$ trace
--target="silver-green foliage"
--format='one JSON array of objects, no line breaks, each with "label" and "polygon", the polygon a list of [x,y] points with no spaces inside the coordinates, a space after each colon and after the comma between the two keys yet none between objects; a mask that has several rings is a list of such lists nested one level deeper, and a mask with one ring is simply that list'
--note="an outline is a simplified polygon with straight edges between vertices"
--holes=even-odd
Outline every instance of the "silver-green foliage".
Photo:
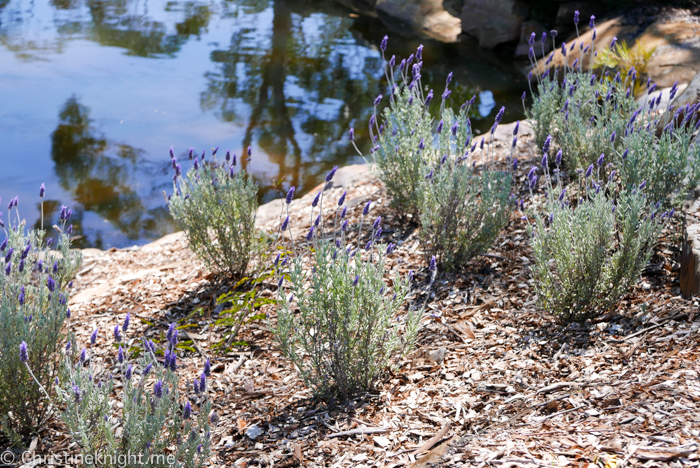
[{"label": "silver-green foliage", "polygon": [[534,223],[529,229],[535,262],[532,268],[538,298],[543,308],[567,322],[580,321],[597,316],[608,310],[633,286],[649,259],[668,214],[661,215],[648,207],[644,190],[638,188],[616,191],[613,181],[606,184],[587,178],[581,178],[581,190],[585,186],[585,195],[577,201],[568,199],[561,185],[554,186],[549,182],[548,193],[544,203],[534,215]]},{"label": "silver-green foliage", "polygon": [[[216,272],[222,272],[234,277],[241,277],[245,272],[251,258],[257,249],[257,239],[255,233],[255,219],[258,207],[257,194],[257,185],[243,170],[235,171],[235,155],[232,163],[218,164],[214,161],[200,164],[197,158],[185,177],[176,177],[174,184],[174,192],[167,203],[171,214],[184,230],[192,250],[207,266]],[[176,176],[181,171],[176,168]]]},{"label": "silver-green foliage", "polygon": [[[425,167],[438,162],[445,153],[456,153],[461,155],[471,138],[471,128],[468,117],[470,106],[473,100],[463,105],[457,115],[444,104],[450,93],[446,86],[440,108],[440,122],[436,123],[429,110],[433,95],[433,90],[425,92],[420,78],[421,62],[414,64],[412,69],[410,60],[407,65],[403,63],[398,72],[402,80],[398,88],[394,81],[394,70],[390,66],[387,72],[390,82],[392,93],[388,98],[389,103],[381,113],[382,123],[376,113],[370,119],[370,135],[375,145],[370,151],[376,175],[383,182],[392,198],[391,205],[402,213],[417,214],[420,208],[420,186],[425,174]],[[436,133],[438,126],[441,131]]]},{"label": "silver-green foliage", "polygon": [[601,80],[589,73],[569,70],[566,74],[563,82],[559,83],[546,76],[542,78],[537,86],[538,93],[526,115],[534,122],[536,144],[542,149],[547,136],[553,135],[553,147],[562,149],[565,166],[572,175],[578,168],[585,168],[596,161],[601,153],[610,154],[619,147],[626,128],[637,107],[633,97],[628,94],[625,87],[629,82]]},{"label": "silver-green foliage", "polygon": [[63,220],[56,251],[50,250],[44,240],[45,232],[40,230],[26,230],[26,222],[22,220],[15,206],[16,219],[8,219],[4,232],[7,242],[0,245],[0,412],[3,433],[17,441],[17,434],[26,435],[44,421],[48,408],[42,401],[42,395],[19,358],[17,350],[23,341],[36,351],[30,356],[30,363],[38,380],[46,386],[55,376],[57,371],[57,353],[64,335],[62,327],[66,318],[69,283],[81,264],[82,256],[79,251],[71,251],[69,236],[63,232],[68,219]]},{"label": "silver-green foliage", "polygon": [[694,139],[695,118],[688,114],[689,119],[677,128],[675,124],[665,129],[658,138],[655,133],[655,126],[641,127],[630,133],[624,139],[625,150],[617,152],[617,163],[620,168],[620,175],[623,186],[629,189],[646,181],[648,199],[653,202],[659,201],[665,206],[679,206],[687,196],[688,192],[697,186],[700,181],[700,147]]},{"label": "silver-green foliage", "polygon": [[[169,342],[164,366],[157,361],[153,343],[144,339],[142,355],[134,359],[130,353],[119,348],[122,360],[115,354],[117,376],[109,375],[92,361],[91,349],[84,349],[78,354],[75,344],[65,355],[61,380],[55,383],[57,398],[65,410],[61,416],[75,442],[79,445],[86,466],[103,467],[167,467],[188,468],[201,467],[207,462],[210,452],[210,427],[209,416],[211,405],[204,375],[204,390],[192,395],[185,395],[185,404],[181,403],[179,374],[169,366],[171,356],[176,356],[174,341]],[[126,335],[127,327],[123,326],[124,347],[128,349]],[[201,381],[198,376],[196,382],[198,389]],[[120,381],[120,385],[115,385],[115,379]]]},{"label": "silver-green foliage", "polygon": [[286,293],[281,280],[277,322],[270,325],[284,355],[295,365],[306,385],[318,395],[327,396],[334,393],[344,399],[359,391],[369,390],[383,375],[392,361],[410,350],[415,340],[423,310],[409,309],[405,314],[399,315],[409,294],[409,281],[395,273],[387,276],[386,258],[393,246],[385,247],[376,243],[381,229],[376,222],[364,250],[344,241],[348,222],[343,221],[339,234],[326,238],[315,226],[307,238],[308,248],[306,252],[281,263],[276,261],[276,273],[287,283]]},{"label": "silver-green foliage", "polygon": [[436,256],[447,270],[457,268],[475,256],[488,250],[503,227],[507,224],[511,209],[510,197],[511,183],[511,173],[485,169],[475,170],[473,166],[459,158],[456,160],[448,159],[437,167],[422,184],[420,215],[421,228],[420,237],[426,257]]}]

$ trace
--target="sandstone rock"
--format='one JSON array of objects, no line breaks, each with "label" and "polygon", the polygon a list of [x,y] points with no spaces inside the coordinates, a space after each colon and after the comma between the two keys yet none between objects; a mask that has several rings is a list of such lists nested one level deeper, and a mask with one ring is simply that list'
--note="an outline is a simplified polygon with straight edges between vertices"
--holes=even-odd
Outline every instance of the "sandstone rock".
[{"label": "sandstone rock", "polygon": [[443,7],[442,0],[377,0],[375,8],[385,22],[390,24],[395,21],[411,27],[419,33],[444,42],[457,42],[457,37],[461,32],[460,19],[449,14]]},{"label": "sandstone rock", "polygon": [[528,5],[518,0],[465,0],[462,10],[461,18],[462,22],[462,31],[477,38],[481,47],[492,48],[499,44],[517,40],[521,33],[521,25],[528,15],[529,9]]}]

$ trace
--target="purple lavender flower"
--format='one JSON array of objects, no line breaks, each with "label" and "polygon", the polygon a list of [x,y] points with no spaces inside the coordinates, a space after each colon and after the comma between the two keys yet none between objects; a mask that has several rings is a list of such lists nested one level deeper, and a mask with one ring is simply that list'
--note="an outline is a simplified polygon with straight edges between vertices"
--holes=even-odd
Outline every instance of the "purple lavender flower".
[{"label": "purple lavender flower", "polygon": [[206,389],[206,376],[203,372],[200,376],[200,385],[199,383],[200,392],[204,392]]},{"label": "purple lavender flower", "polygon": [[589,28],[592,29],[595,27],[595,16],[593,15],[591,15],[589,23]]},{"label": "purple lavender flower", "polygon": [[42,183],[39,190],[39,197],[43,199],[45,195],[45,184]]},{"label": "purple lavender flower", "polygon": [[173,323],[172,322],[169,326],[166,336],[166,338],[168,342],[172,342],[175,331],[175,324]]},{"label": "purple lavender flower", "polygon": [[289,224],[289,216],[286,216],[286,217],[281,226],[281,230],[284,231],[286,230]]},{"label": "purple lavender flower", "polygon": [[352,286],[355,287],[358,285],[359,281],[359,275],[356,275],[355,279],[353,281]]},{"label": "purple lavender flower", "polygon": [[123,363],[125,357],[123,349],[120,345],[118,349],[118,354],[117,358],[119,363]]},{"label": "purple lavender flower", "polygon": [[374,222],[373,225],[373,229],[377,229],[379,226],[381,222],[381,216],[378,216]]},{"label": "purple lavender flower", "polygon": [[50,276],[48,276],[47,279],[47,288],[50,290],[48,291],[54,292],[56,285],[54,279]]},{"label": "purple lavender flower", "polygon": [[83,347],[80,353],[79,358],[80,363],[83,364],[86,360],[87,359],[86,352],[86,348]]},{"label": "purple lavender flower", "polygon": [[20,290],[20,293],[18,298],[19,304],[20,306],[25,304],[25,288],[23,285]]},{"label": "purple lavender flower", "polygon": [[306,240],[309,241],[313,238],[314,232],[314,230],[315,226],[311,226],[311,227],[306,237]]},{"label": "purple lavender flower", "polygon": [[592,163],[588,168],[585,173],[585,178],[587,178],[591,176],[594,166]]},{"label": "purple lavender flower", "polygon": [[132,369],[132,364],[129,364],[129,365],[126,371],[125,372],[125,378],[127,381],[131,380],[133,368]]},{"label": "purple lavender flower", "polygon": [[391,254],[394,250],[395,249],[395,245],[394,243],[390,243],[387,248],[386,253],[387,255]]},{"label": "purple lavender flower", "polygon": [[566,191],[568,190],[566,189],[567,188],[563,189],[558,198],[559,201],[562,201],[564,199]]},{"label": "purple lavender flower", "polygon": [[338,166],[334,166],[331,170],[327,175],[326,178],[326,182],[330,182],[334,176],[338,168]]},{"label": "purple lavender flower", "polygon": [[130,313],[128,312],[123,323],[122,328],[123,331],[125,334],[128,329],[130,321]]},{"label": "purple lavender flower", "polygon": [[548,165],[548,155],[545,153],[542,158],[541,163],[544,170],[546,170],[546,169]]},{"label": "purple lavender flower", "polygon": [[433,98],[434,94],[432,89],[431,89],[426,97],[425,101],[425,105],[428,106],[429,106],[431,101]]},{"label": "purple lavender flower", "polygon": [[617,41],[617,37],[615,35],[611,41],[610,47],[611,51],[615,46]]},{"label": "purple lavender flower", "polygon": [[144,378],[149,374],[152,369],[153,365],[154,364],[150,363],[143,369],[142,373],[142,377]]},{"label": "purple lavender flower", "polygon": [[365,216],[367,215],[370,209],[371,201],[372,200],[368,201],[364,208],[363,207],[362,215]]},{"label": "purple lavender flower", "polygon": [[643,190],[646,186],[646,180],[642,182],[639,186],[639,190]]},{"label": "purple lavender flower", "polygon": [[28,360],[28,354],[27,345],[25,341],[22,341],[19,348],[19,357],[22,362],[26,363]]},{"label": "purple lavender flower", "polygon": [[629,153],[629,149],[625,149],[624,154],[623,152],[622,159],[625,160],[627,158]]},{"label": "purple lavender flower", "polygon": [[559,149],[555,157],[555,163],[558,168],[561,164],[562,160],[562,151],[563,150]]},{"label": "purple lavender flower", "polygon": [[121,342],[122,338],[121,334],[120,333],[119,327],[118,325],[114,327],[114,338],[116,342]]},{"label": "purple lavender flower", "polygon": [[579,10],[575,10],[574,15],[574,20],[573,20],[576,25],[578,25],[579,21],[579,17],[580,13]]},{"label": "purple lavender flower", "polygon": [[318,227],[321,219],[321,215],[319,214],[315,220],[314,222],[314,226]]},{"label": "purple lavender flower", "polygon": [[611,143],[614,143],[616,136],[616,132],[614,131],[613,130],[610,140]]},{"label": "purple lavender flower", "polygon": [[319,191],[313,200],[311,205],[312,207],[316,207],[318,204],[320,198],[321,192]]},{"label": "purple lavender flower", "polygon": [[67,308],[66,311],[66,318],[69,319],[71,318],[71,312],[69,308]]},{"label": "purple lavender flower", "polygon": [[603,164],[604,162],[604,158],[605,156],[603,152],[598,159],[596,164],[598,165],[596,166],[600,168]]},{"label": "purple lavender flower", "polygon": [[348,225],[348,221],[347,219],[342,223],[341,227],[341,231],[345,232],[347,229]]},{"label": "purple lavender flower", "polygon": [[154,394],[157,398],[161,398],[163,394],[163,383],[160,379],[155,383],[154,388]]},{"label": "purple lavender flower", "polygon": [[76,385],[72,387],[72,389],[74,397],[76,403],[80,403],[82,400],[82,394],[80,388]]},{"label": "purple lavender flower", "polygon": [[389,61],[389,66],[393,69],[395,66],[396,59],[394,54],[392,56]]},{"label": "purple lavender flower", "polygon": [[545,140],[542,147],[542,151],[544,154],[548,154],[552,140],[552,136],[550,135],[548,135]]},{"label": "purple lavender flower", "polygon": [[536,185],[538,178],[537,174],[536,176],[535,174],[530,181],[530,189],[534,189]]},{"label": "purple lavender flower", "polygon": [[91,335],[90,340],[92,346],[94,346],[96,342],[98,335],[98,328],[95,328],[95,329]]},{"label": "purple lavender flower", "polygon": [[517,171],[518,163],[518,162],[517,158],[514,158],[513,161],[513,171]]},{"label": "purple lavender flower", "polygon": [[566,42],[563,42],[561,48],[561,52],[564,57],[566,57],[567,51],[567,49]]},{"label": "purple lavender flower", "polygon": [[[535,59],[535,53],[533,47],[529,47],[528,54],[528,58],[531,59]],[[528,80],[530,80],[532,76],[532,71],[528,76]]]},{"label": "purple lavender flower", "polygon": [[183,412],[183,419],[187,420],[188,419],[191,417],[191,405],[189,401],[187,401],[184,407]]}]

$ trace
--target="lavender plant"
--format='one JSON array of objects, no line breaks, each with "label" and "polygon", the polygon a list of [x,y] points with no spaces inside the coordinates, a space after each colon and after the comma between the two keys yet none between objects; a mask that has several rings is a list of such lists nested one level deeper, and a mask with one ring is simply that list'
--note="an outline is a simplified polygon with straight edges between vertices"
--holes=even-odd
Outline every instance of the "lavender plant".
[{"label": "lavender plant", "polygon": [[624,187],[628,189],[647,181],[647,193],[650,200],[658,200],[666,207],[679,207],[690,191],[700,183],[700,149],[693,135],[700,124],[697,115],[698,106],[678,109],[685,115],[680,116],[678,111],[658,137],[656,133],[656,121],[631,125],[624,139],[624,149],[620,148],[615,154],[620,170],[620,179]]},{"label": "lavender plant", "polygon": [[[393,243],[386,247],[381,244],[381,219],[377,218],[365,234],[361,227],[370,225],[363,220],[369,215],[370,203],[365,206],[356,241],[364,246],[348,242],[348,223],[343,196],[338,204],[333,230],[324,231],[322,212],[317,217],[306,238],[296,241],[306,243],[306,250],[299,256],[277,258],[274,263],[276,275],[280,277],[278,286],[279,304],[276,323],[270,321],[270,327],[279,343],[282,353],[295,365],[306,385],[318,395],[336,394],[343,399],[357,392],[370,389],[382,376],[393,360],[409,351],[414,343],[423,311],[410,308],[403,314],[399,315],[409,294],[409,278],[402,278],[395,272],[387,277],[387,257],[394,249]],[[283,229],[290,229],[286,221]]]},{"label": "lavender plant", "polygon": [[[0,225],[6,237],[0,244],[0,410],[2,431],[16,443],[21,443],[21,436],[26,436],[49,416],[49,407],[42,400],[42,396],[19,358],[17,350],[21,342],[25,342],[35,351],[29,360],[34,370],[36,379],[45,385],[55,377],[57,370],[57,354],[63,336],[62,325],[71,312],[67,306],[71,278],[75,275],[82,261],[80,252],[70,250],[71,225],[67,226],[73,212],[66,207],[62,207],[59,225],[54,227],[59,232],[57,250],[50,250],[53,239],[45,240],[45,230],[26,230],[26,221],[19,215],[18,200],[16,196],[9,202],[7,223],[3,222],[0,215]],[[42,184],[40,195],[42,202],[45,190]]]},{"label": "lavender plant", "polygon": [[191,248],[207,266],[217,272],[223,272],[235,278],[241,277],[245,272],[251,258],[259,247],[255,229],[255,219],[258,207],[257,194],[257,185],[246,173],[244,169],[237,170],[237,156],[227,152],[223,163],[219,164],[216,160],[216,150],[212,150],[212,161],[205,162],[205,152],[200,158],[193,156],[193,150],[189,151],[189,158],[193,160],[193,165],[184,178],[182,174],[182,167],[177,161],[171,148],[171,161],[175,174],[173,178],[173,194],[166,199],[172,216],[184,229]]},{"label": "lavender plant", "polygon": [[[546,156],[543,160],[544,182],[547,192],[544,202],[533,215],[535,223],[528,225],[535,262],[532,268],[536,291],[542,307],[566,322],[587,320],[606,312],[633,286],[650,257],[664,223],[674,212],[658,213],[658,205],[650,208],[646,199],[645,182],[629,190],[620,190],[617,186],[614,169],[604,164],[604,156],[600,156],[597,166],[592,165],[579,177],[578,200],[572,200],[561,182],[562,178],[550,176]],[[529,183],[532,189],[537,183],[536,171],[531,170]],[[557,157],[557,169],[562,160]]]},{"label": "lavender plant", "polygon": [[420,239],[427,258],[435,256],[446,269],[450,270],[460,266],[475,256],[488,250],[502,229],[508,222],[511,209],[510,196],[512,174],[506,171],[477,170],[462,157],[455,159],[447,158],[429,173],[422,186],[420,217],[421,224]]},{"label": "lavender plant", "polygon": [[[456,115],[445,103],[452,91],[448,88],[453,77],[450,72],[443,94],[439,112],[440,120],[436,123],[429,110],[434,96],[434,90],[425,91],[421,82],[422,58],[422,44],[415,54],[400,62],[397,72],[395,56],[391,57],[385,70],[390,89],[389,97],[378,96],[374,103],[374,112],[369,121],[369,132],[374,146],[369,150],[375,173],[384,184],[392,198],[391,205],[402,213],[417,215],[420,208],[420,187],[425,173],[425,167],[438,162],[445,153],[462,153],[471,140],[471,127],[468,114],[474,98],[464,104]],[[389,101],[387,105],[379,115],[377,110],[381,103]],[[384,37],[381,48],[383,58],[388,38]],[[395,72],[400,76],[400,85],[396,85]],[[349,138],[353,139],[352,129]]]},{"label": "lavender plant", "polygon": [[[117,325],[113,331],[115,346],[119,345],[114,361],[116,377],[94,362],[95,355],[92,351],[99,336],[97,328],[92,334],[90,348],[84,348],[78,353],[76,341],[69,342],[64,356],[62,378],[55,380],[56,401],[65,409],[61,416],[75,442],[80,446],[85,465],[97,467],[200,467],[207,463],[210,452],[210,424],[216,424],[217,416],[211,410],[207,381],[211,368],[208,360],[205,364],[203,373],[194,380],[194,392],[185,396],[183,405],[179,391],[180,382],[177,370],[177,330],[173,323],[168,331],[168,341],[162,365],[156,358],[156,348],[152,341],[142,339],[143,352],[139,358],[134,358],[129,350],[135,339],[128,339],[129,315],[121,326]],[[19,358],[25,363],[28,372],[32,372],[29,358],[34,350],[22,342]],[[37,382],[37,386],[43,390],[43,386]]]}]

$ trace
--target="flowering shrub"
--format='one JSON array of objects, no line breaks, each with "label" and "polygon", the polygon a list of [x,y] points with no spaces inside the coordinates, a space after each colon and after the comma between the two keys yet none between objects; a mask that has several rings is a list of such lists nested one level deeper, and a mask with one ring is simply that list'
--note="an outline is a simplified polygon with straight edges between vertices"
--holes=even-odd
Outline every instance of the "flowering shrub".
[{"label": "flowering shrub", "polygon": [[[154,343],[144,339],[142,357],[134,360],[130,355],[127,337],[129,324],[129,314],[124,323],[113,330],[115,344],[119,344],[114,363],[119,376],[107,375],[93,361],[91,350],[99,337],[97,328],[91,335],[91,349],[84,348],[78,353],[76,343],[69,343],[66,350],[62,378],[54,380],[57,399],[65,409],[62,418],[74,440],[78,443],[87,466],[113,467],[122,466],[179,467],[202,467],[207,460],[210,452],[210,422],[211,403],[208,397],[207,377],[210,373],[209,361],[205,364],[203,373],[193,381],[194,392],[186,397],[183,405],[178,391],[179,379],[177,372],[177,329],[171,324],[168,334],[168,342],[163,364],[156,359],[156,349]],[[19,356],[31,373],[29,358],[35,350],[22,342]],[[218,418],[212,412],[211,423],[215,424]],[[119,396],[115,398],[115,387],[120,387]],[[115,379],[120,380],[120,385],[115,385]]]},{"label": "flowering shrub", "polygon": [[[43,230],[26,230],[26,222],[19,216],[17,196],[8,203],[9,215],[6,224],[0,217],[0,225],[6,237],[0,244],[0,412],[3,432],[17,442],[19,434],[25,435],[42,423],[49,407],[42,403],[42,396],[19,359],[17,350],[21,342],[26,342],[35,351],[29,359],[37,379],[45,385],[53,379],[57,370],[56,355],[62,335],[62,325],[70,313],[67,306],[69,283],[79,268],[82,258],[79,252],[70,250],[70,235],[73,226],[66,227],[73,212],[64,206],[61,211],[57,251],[50,251],[52,239],[44,242],[45,234]],[[39,194],[43,200],[44,191],[43,184]]]},{"label": "flowering shrub", "polygon": [[624,140],[625,148],[616,152],[616,160],[620,170],[620,178],[624,187],[628,189],[647,181],[647,194],[650,200],[658,200],[665,206],[679,206],[686,197],[689,191],[695,188],[700,181],[700,148],[693,138],[693,134],[699,125],[696,112],[688,108],[682,121],[677,114],[657,138],[655,125],[648,126],[639,125],[631,128]]},{"label": "flowering shrub", "polygon": [[[546,201],[534,215],[534,225],[530,224],[529,229],[535,262],[532,268],[538,298],[543,308],[553,313],[564,321],[581,321],[602,314],[617,302],[633,286],[650,257],[664,223],[673,213],[659,213],[647,207],[644,183],[630,190],[618,190],[614,181],[615,175],[611,168],[607,174],[602,156],[596,168],[592,164],[579,179],[579,191],[582,195],[579,200],[570,200],[559,177],[550,177],[546,157],[543,161],[544,178],[547,189]],[[537,182],[537,176],[531,171],[530,182],[532,188]],[[558,168],[561,160],[556,158]]]},{"label": "flowering shrub", "polygon": [[[218,164],[215,157],[216,149],[212,153],[213,161],[205,162],[204,152],[200,159],[194,156],[193,166],[183,178],[182,170],[171,149],[171,161],[175,174],[173,178],[174,193],[168,198],[168,206],[173,217],[184,229],[192,250],[208,267],[218,272],[223,272],[233,277],[243,276],[252,255],[256,252],[258,245],[255,233],[255,219],[258,207],[257,194],[257,186],[243,169],[236,171],[237,157],[227,152],[223,163]],[[188,157],[193,158],[192,149]]]},{"label": "flowering shrub", "polygon": [[[385,279],[386,259],[393,249],[393,244],[385,247],[379,243],[381,235],[380,217],[376,219],[367,233],[363,232],[361,223],[358,238],[365,248],[346,242],[348,221],[345,217],[346,209],[343,205],[344,195],[338,205],[340,227],[325,233],[320,213],[304,241],[307,245],[307,252],[290,259],[277,257],[274,263],[276,272],[279,277],[277,322],[269,324],[283,353],[297,368],[306,385],[319,395],[337,394],[341,397],[346,397],[358,391],[370,389],[382,375],[392,359],[409,351],[414,342],[423,311],[409,309],[405,315],[397,316],[409,294],[409,280],[395,275],[388,283]],[[368,215],[370,204],[365,205],[362,221]],[[288,229],[288,221],[284,221],[283,229]]]},{"label": "flowering shrub", "polygon": [[[420,185],[426,173],[425,166],[437,163],[445,153],[462,153],[471,139],[471,130],[468,114],[473,99],[463,105],[457,114],[444,105],[451,93],[449,86],[453,74],[448,76],[440,107],[440,121],[436,124],[429,111],[434,95],[433,89],[425,93],[421,83],[422,45],[415,54],[400,63],[397,70],[402,82],[398,88],[394,78],[395,68],[395,56],[390,58],[386,72],[391,89],[387,106],[381,114],[383,122],[378,121],[377,107],[386,99],[380,94],[373,103],[375,111],[369,122],[369,131],[374,146],[370,151],[377,176],[382,180],[392,198],[392,206],[404,213],[417,214],[420,207]],[[381,46],[382,56],[386,47],[386,36]]]},{"label": "flowering shrub", "polygon": [[[696,116],[698,105],[678,109],[660,108],[661,92],[656,93],[656,85],[649,80],[644,83],[639,78],[645,71],[634,66],[623,67],[619,73],[611,69],[608,62],[599,60],[595,73],[582,71],[578,58],[572,61],[566,56],[578,45],[582,58],[589,54],[589,63],[594,63],[595,43],[584,45],[579,39],[570,47],[563,43],[561,51],[567,61],[561,73],[556,69],[535,74],[537,93],[527,115],[534,123],[537,143],[545,153],[562,149],[564,166],[571,175],[595,162],[603,153],[617,166],[623,187],[628,191],[646,181],[649,187],[648,194],[651,200],[659,201],[666,206],[677,203],[700,181],[700,152],[691,139],[699,121]],[[599,57],[609,57],[616,53],[624,53],[624,49],[614,37],[610,44],[598,49]],[[530,40],[530,56],[533,61],[537,58],[534,36]],[[645,92],[640,106],[634,99],[635,89]],[[669,103],[674,97],[678,87],[675,83],[669,93]],[[596,35],[594,21],[591,17],[590,27],[594,30],[593,39]],[[659,122],[666,126],[659,137]],[[561,83],[555,78],[563,75]]]},{"label": "flowering shrub", "polygon": [[459,158],[455,160],[447,160],[436,168],[424,182],[421,200],[420,218],[421,224],[420,239],[427,257],[436,256],[448,270],[459,266],[473,257],[487,251],[509,219],[511,205],[510,201],[511,175],[507,172],[483,170],[478,172],[469,164]]},{"label": "flowering shrub", "polygon": [[[388,104],[382,113],[383,121],[379,123],[376,110],[384,98],[380,95],[375,101],[375,112],[370,119],[370,134],[375,146],[370,150],[378,176],[384,183],[392,197],[392,205],[401,211],[418,215],[422,226],[421,238],[427,258],[437,256],[447,269],[452,269],[488,248],[509,218],[508,199],[511,183],[510,174],[492,170],[493,148],[491,144],[495,131],[503,116],[505,108],[498,113],[486,147],[482,138],[478,153],[474,153],[477,143],[471,144],[472,136],[471,126],[468,116],[473,100],[466,102],[456,114],[446,103],[451,93],[452,74],[448,74],[436,122],[429,110],[434,94],[433,89],[425,93],[421,83],[422,51],[421,45],[415,53],[398,65],[401,84],[398,88],[394,80],[395,56],[390,58],[386,72],[391,88]],[[466,162],[471,156],[478,156],[482,165],[476,172],[473,167],[476,160]],[[380,47],[384,52],[387,40],[386,36]]]}]

